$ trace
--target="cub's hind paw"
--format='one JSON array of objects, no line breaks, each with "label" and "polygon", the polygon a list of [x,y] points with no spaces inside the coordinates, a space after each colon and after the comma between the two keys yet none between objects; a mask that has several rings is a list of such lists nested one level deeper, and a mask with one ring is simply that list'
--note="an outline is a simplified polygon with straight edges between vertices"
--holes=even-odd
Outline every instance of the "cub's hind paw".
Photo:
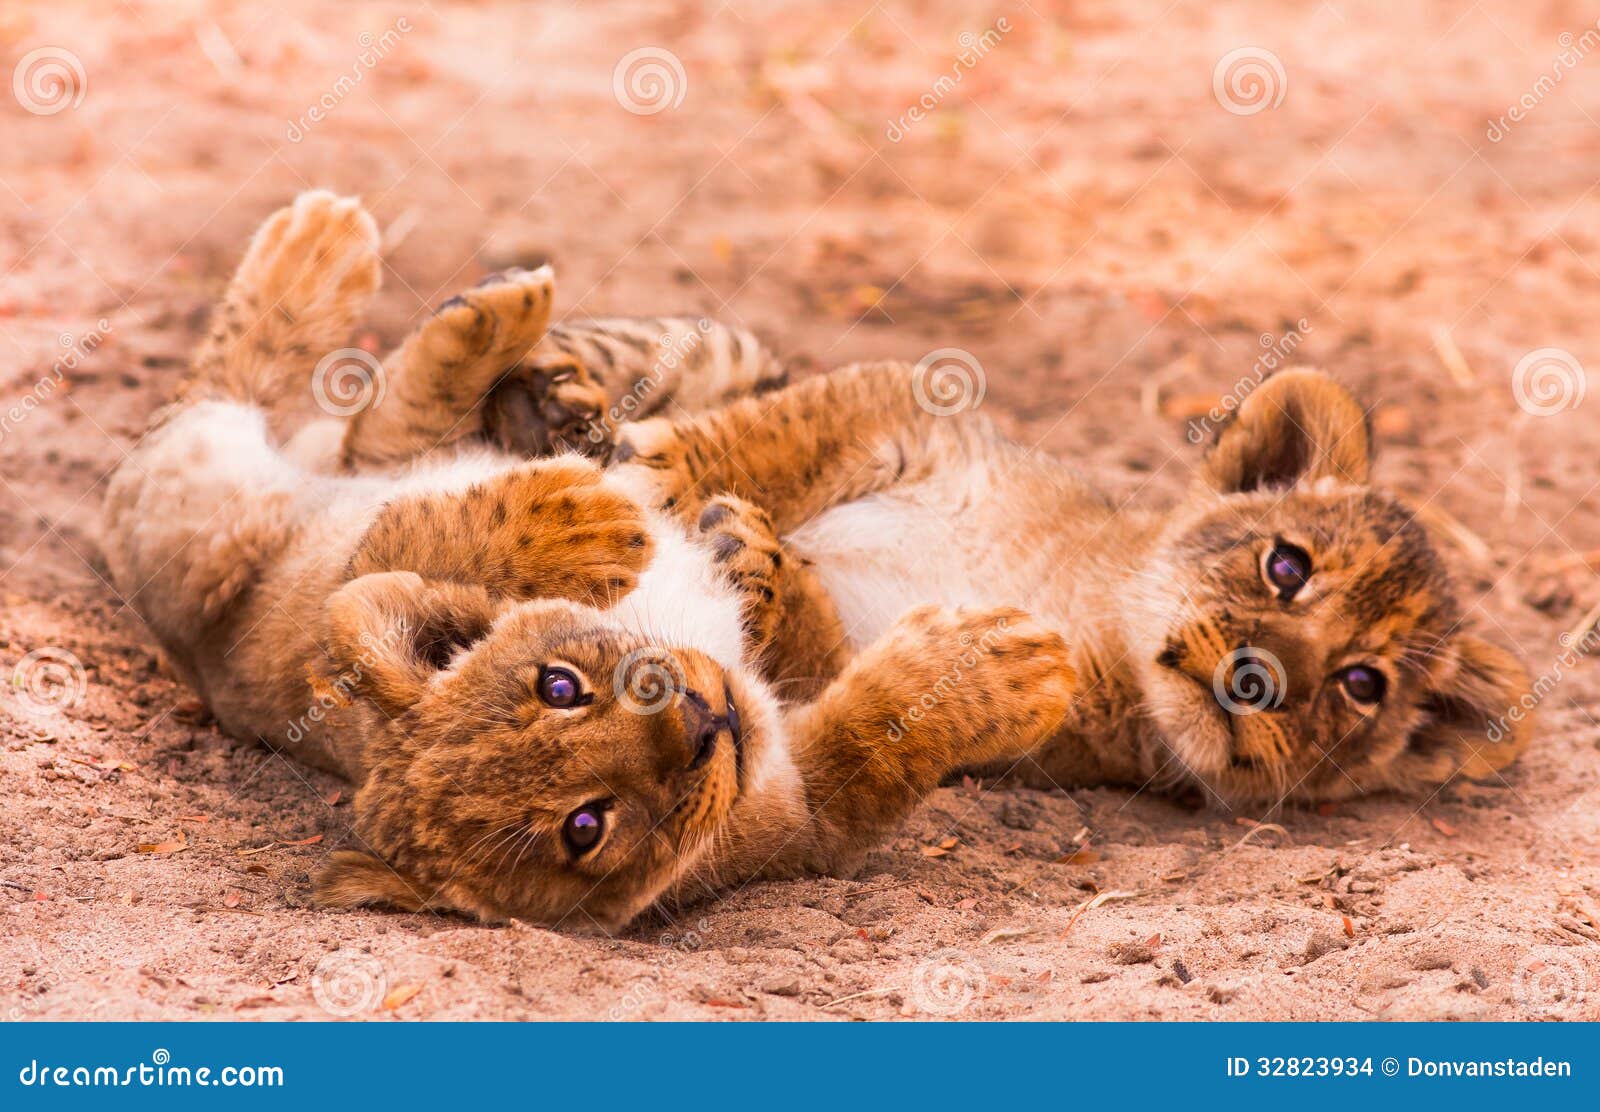
[{"label": "cub's hind paw", "polygon": [[291,205],[277,211],[256,233],[236,274],[228,300],[252,301],[254,310],[273,324],[330,333],[325,342],[336,344],[351,327],[358,311],[380,283],[379,233],[375,222],[356,197],[339,197],[325,189],[301,193]]},{"label": "cub's hind paw", "polygon": [[495,387],[484,408],[484,434],[507,453],[533,458],[569,451],[605,460],[615,444],[612,426],[604,419],[609,396],[576,359],[557,355],[542,359],[537,355],[513,368]]},{"label": "cub's hind paw", "polygon": [[785,572],[784,555],[767,514],[758,507],[732,495],[720,495],[707,502],[698,516],[696,525],[714,560],[740,592],[745,630],[758,650],[770,642],[778,627],[780,616],[781,579]]},{"label": "cub's hind paw", "polygon": [[431,378],[436,392],[454,402],[471,406],[481,400],[498,377],[532,350],[544,335],[553,298],[553,273],[548,266],[532,270],[513,269],[489,276],[470,289],[445,301],[407,342],[404,349],[406,374]]}]

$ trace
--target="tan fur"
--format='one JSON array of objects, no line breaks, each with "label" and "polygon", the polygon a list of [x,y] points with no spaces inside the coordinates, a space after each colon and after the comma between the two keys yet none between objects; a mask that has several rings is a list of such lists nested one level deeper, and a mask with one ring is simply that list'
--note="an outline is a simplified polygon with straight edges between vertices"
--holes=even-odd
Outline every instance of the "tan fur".
[{"label": "tan fur", "polygon": [[[1118,509],[1065,465],[1009,444],[978,417],[933,417],[915,406],[909,367],[883,364],[851,368],[694,419],[643,422],[626,430],[617,455],[661,507],[692,514],[706,498],[728,492],[767,508],[780,528],[787,551],[812,565],[856,647],[869,643],[906,604],[1022,605],[1069,640],[1084,690],[1060,736],[1015,771],[1028,783],[1071,787],[1114,782],[1200,792],[1227,804],[1333,799],[1382,788],[1425,793],[1456,776],[1490,776],[1511,762],[1532,737],[1528,719],[1496,726],[1529,688],[1528,672],[1514,657],[1471,632],[1440,557],[1411,509],[1370,482],[1370,443],[1361,406],[1334,380],[1309,370],[1279,373],[1251,393],[1208,453],[1190,498],[1165,510]],[[1263,554],[1279,540],[1301,546],[1314,562],[1310,583],[1292,600],[1279,599],[1262,579]],[[1263,652],[1278,662],[1279,702],[1223,704]],[[1334,681],[1335,671],[1357,663],[1381,669],[1389,689],[1377,708],[1357,706]],[[804,653],[806,642],[779,629],[779,652]]]},{"label": "tan fur", "polygon": [[[208,343],[187,400],[166,412],[108,484],[102,541],[115,582],[228,728],[357,781],[355,844],[331,857],[316,885],[323,903],[460,909],[492,920],[512,916],[581,929],[614,930],[656,901],[764,876],[847,870],[946,774],[968,764],[1022,755],[1051,733],[1069,710],[1075,683],[1065,642],[1012,607],[916,609],[829,678],[811,677],[816,699],[784,704],[761,673],[759,638],[775,636],[770,607],[792,608],[802,628],[840,634],[809,569],[783,559],[767,516],[753,506],[724,501],[725,512],[682,524],[639,503],[632,481],[572,455],[530,463],[478,444],[442,449],[398,423],[379,436],[377,452],[427,457],[392,474],[319,474],[283,454],[261,400],[292,408],[307,387],[300,351],[272,349],[273,337],[334,343],[370,283],[326,300],[300,279],[310,258],[337,274],[376,273],[376,230],[354,202],[312,192],[267,224],[242,263],[221,318],[243,322],[247,306],[282,306],[296,330],[242,328],[242,341]],[[553,292],[548,270],[510,272],[442,310],[391,357],[392,389],[415,412],[471,411],[517,352],[542,334]],[[567,819],[587,806],[607,815],[604,838],[580,853],[563,839]],[[557,669],[579,686],[581,700],[553,706],[544,682]],[[313,324],[320,305],[337,320]]]}]

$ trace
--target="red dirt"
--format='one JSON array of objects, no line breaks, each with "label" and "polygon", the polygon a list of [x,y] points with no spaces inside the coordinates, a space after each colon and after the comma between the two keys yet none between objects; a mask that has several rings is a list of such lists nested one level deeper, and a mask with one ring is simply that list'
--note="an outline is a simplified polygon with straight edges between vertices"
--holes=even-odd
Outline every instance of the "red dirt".
[{"label": "red dirt", "polygon": [[[1325,4],[1301,14],[1277,4],[1043,3],[980,12],[967,4],[582,6],[473,3],[88,4],[9,3],[0,18],[0,60],[8,70],[41,45],[71,52],[85,75],[82,102],[36,116],[0,87],[0,524],[0,669],[42,677],[39,649],[82,663],[82,696],[43,711],[18,687],[0,695],[0,1005],[20,1018],[321,1018],[313,971],[346,975],[321,996],[394,1018],[671,1017],[720,1018],[1600,1018],[1600,679],[1595,662],[1563,660],[1559,636],[1600,601],[1600,513],[1594,443],[1600,391],[1553,416],[1530,416],[1513,397],[1513,369],[1527,351],[1552,347],[1600,363],[1596,313],[1600,59],[1561,68],[1559,34],[1594,28],[1580,5]],[[1460,577],[1480,623],[1551,678],[1539,741],[1505,778],[1419,800],[1374,796],[1323,813],[1209,814],[1133,791],[941,790],[854,880],[760,884],[608,942],[436,917],[310,910],[307,872],[347,834],[351,813],[335,782],[197,721],[190,694],[160,673],[149,640],[103,579],[93,527],[104,478],[178,380],[183,359],[252,227],[302,187],[361,192],[391,236],[386,288],[370,327],[387,345],[429,306],[507,262],[553,258],[567,312],[703,312],[753,327],[803,367],[961,347],[987,370],[986,406],[1022,440],[1095,469],[1121,496],[1172,498],[1196,459],[1177,416],[1246,378],[1263,345],[1299,333],[1295,359],[1333,369],[1378,408],[1381,479],[1461,526]],[[649,116],[625,111],[612,90],[619,58],[644,46],[672,51],[683,69],[682,102]],[[1282,103],[1235,115],[1212,92],[1217,60],[1242,45],[1270,50],[1283,69]],[[1007,20],[956,85],[933,94],[963,46]],[[896,143],[885,132],[927,93],[936,105]],[[1497,142],[1485,132],[1526,93],[1536,102]]]}]

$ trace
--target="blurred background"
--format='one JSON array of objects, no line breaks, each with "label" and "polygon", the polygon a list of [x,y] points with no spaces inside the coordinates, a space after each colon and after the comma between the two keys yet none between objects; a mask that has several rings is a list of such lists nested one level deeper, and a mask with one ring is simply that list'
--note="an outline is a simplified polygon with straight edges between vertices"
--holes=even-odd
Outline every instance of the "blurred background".
[{"label": "blurred background", "polygon": [[[1382,481],[1409,494],[1454,553],[1475,620],[1557,679],[1545,704],[1546,736],[1497,801],[1487,839],[1547,865],[1581,858],[1595,846],[1600,694],[1592,663],[1561,657],[1594,624],[1600,591],[1600,332],[1594,305],[1600,269],[1600,13],[1579,3],[1112,0],[837,2],[292,2],[8,0],[0,14],[0,664],[8,670],[46,649],[67,654],[71,720],[10,726],[16,783],[54,815],[84,803],[64,786],[91,777],[50,746],[71,737],[97,778],[127,767],[228,783],[239,823],[293,814],[303,836],[325,808],[289,774],[237,756],[203,757],[215,734],[169,731],[185,695],[160,675],[137,626],[103,582],[92,527],[104,479],[171,389],[249,233],[266,214],[309,186],[360,194],[384,226],[386,286],[359,344],[380,351],[456,290],[509,264],[555,263],[559,314],[702,313],[752,327],[801,371],[956,348],[980,404],[1026,443],[1083,462],[1120,497],[1160,501],[1186,485],[1215,406],[1273,366],[1304,362],[1335,371],[1371,405]],[[1383,839],[1448,838],[1411,805],[1392,807],[1380,825]],[[224,806],[182,793],[164,809]],[[155,805],[151,838],[171,836]]]}]

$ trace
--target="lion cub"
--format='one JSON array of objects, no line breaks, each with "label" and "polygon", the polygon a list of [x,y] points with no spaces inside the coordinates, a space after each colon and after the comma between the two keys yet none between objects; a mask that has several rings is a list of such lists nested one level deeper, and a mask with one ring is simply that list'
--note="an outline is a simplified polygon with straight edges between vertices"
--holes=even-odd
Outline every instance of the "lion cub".
[{"label": "lion cub", "polygon": [[[689,522],[640,505],[627,474],[607,475],[578,455],[530,463],[488,446],[457,443],[398,473],[321,474],[307,469],[281,451],[285,410],[304,395],[317,355],[336,347],[379,282],[376,226],[355,200],[308,192],[261,227],[238,269],[183,399],[164,412],[108,485],[102,540],[115,583],[231,733],[256,738],[356,780],[356,851],[335,853],[316,884],[322,902],[444,909],[612,931],[661,898],[761,877],[846,871],[953,769],[1018,756],[1050,735],[1068,712],[1076,685],[1064,641],[1014,608],[910,608],[831,671],[808,700],[782,703],[756,667],[775,607],[787,607],[789,637],[835,629],[810,569],[782,561],[769,518],[739,498],[708,499]],[[511,272],[448,303],[390,358],[388,402],[425,424],[465,398],[469,410],[545,337],[553,284],[544,270]],[[344,440],[400,457],[417,449],[405,423],[349,424]]]},{"label": "lion cub", "polygon": [[1458,776],[1489,777],[1513,761],[1532,736],[1528,717],[1497,727],[1530,689],[1530,674],[1516,658],[1472,632],[1443,560],[1412,509],[1371,482],[1371,441],[1363,409],[1348,391],[1320,372],[1290,370],[1268,379],[1245,399],[1206,455],[1189,496],[1175,507],[1117,508],[1076,470],[1005,440],[980,416],[933,416],[915,403],[910,366],[887,364],[849,369],[699,417],[649,420],[625,429],[616,456],[652,490],[655,503],[691,516],[706,499],[732,493],[769,511],[789,556],[812,567],[847,644],[819,659],[807,609],[775,615],[771,659],[825,681],[853,649],[872,643],[907,605],[1019,606],[1067,637],[1084,690],[1056,738],[1016,767],[1018,778],[1037,786],[1148,785],[1199,792],[1221,805],[1330,800],[1379,789],[1426,793]]}]

